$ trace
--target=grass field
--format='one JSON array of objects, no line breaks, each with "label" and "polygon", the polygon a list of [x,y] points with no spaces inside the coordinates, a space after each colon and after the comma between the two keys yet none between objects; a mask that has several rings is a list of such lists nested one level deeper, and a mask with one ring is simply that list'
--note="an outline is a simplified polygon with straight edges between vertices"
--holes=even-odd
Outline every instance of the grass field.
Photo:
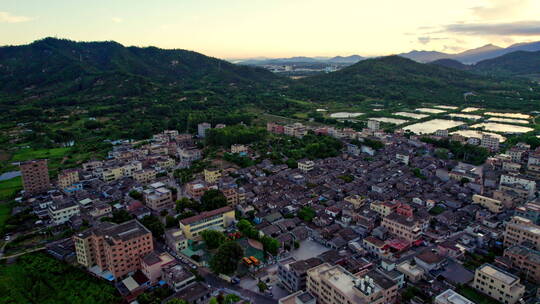
[{"label": "grass field", "polygon": [[20,176],[14,178],[2,181],[0,181],[0,201],[5,200],[7,200],[13,198],[15,193],[16,192],[22,189],[22,180]]},{"label": "grass field", "polygon": [[8,219],[11,213],[12,208],[12,204],[11,203],[3,202],[5,203],[0,202],[0,232],[4,230],[6,220]]},{"label": "grass field", "polygon": [[43,149],[33,150],[35,149],[22,149],[14,153],[10,161],[13,162],[18,162],[30,160],[35,159],[42,159],[46,158],[51,160],[52,159],[61,159],[70,152],[70,148],[66,147],[61,148]]}]

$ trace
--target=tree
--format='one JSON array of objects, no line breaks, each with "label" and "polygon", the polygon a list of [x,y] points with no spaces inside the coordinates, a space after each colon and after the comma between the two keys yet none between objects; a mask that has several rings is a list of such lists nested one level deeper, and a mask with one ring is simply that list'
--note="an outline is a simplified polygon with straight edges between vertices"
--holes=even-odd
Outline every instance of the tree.
[{"label": "tree", "polygon": [[129,196],[136,200],[142,200],[143,198],[143,197],[142,193],[139,192],[135,190],[133,190],[129,192]]},{"label": "tree", "polygon": [[259,281],[257,284],[258,288],[259,288],[259,292],[263,292],[267,290],[268,288],[267,284],[264,282],[260,280]]},{"label": "tree", "polygon": [[145,216],[141,221],[141,224],[147,228],[152,232],[153,237],[155,237],[159,239],[162,239],[165,231],[164,226],[159,219],[159,218],[153,215],[147,215],[149,216]]},{"label": "tree", "polygon": [[277,255],[279,249],[281,245],[280,244],[277,240],[268,236],[263,236],[261,239],[261,243],[263,244],[263,248],[265,252],[267,252],[273,255]]},{"label": "tree", "polygon": [[227,241],[219,247],[217,252],[210,261],[210,267],[215,273],[220,274],[231,274],[235,272],[237,268],[239,260],[243,257],[244,252],[241,246],[235,242],[231,241]]},{"label": "tree", "polygon": [[206,191],[205,192],[201,198],[201,206],[204,212],[205,211],[209,211],[213,210],[218,209],[227,205],[227,200],[226,198],[220,190],[212,189]]},{"label": "tree", "polygon": [[201,235],[206,244],[209,249],[213,249],[217,248],[221,245],[226,241],[226,236],[221,232],[213,230],[206,230],[201,233]]},{"label": "tree", "polygon": [[166,221],[165,227],[168,228],[178,227],[178,222],[175,217],[168,215],[167,214],[166,219],[165,217]]},{"label": "tree", "polygon": [[307,222],[311,222],[316,215],[316,213],[314,209],[308,206],[304,206],[306,207],[302,207],[297,213],[297,216],[301,219]]},{"label": "tree", "polygon": [[172,299],[166,302],[166,304],[189,304],[188,302],[182,299],[177,298],[173,298],[175,299]]},{"label": "tree", "polygon": [[133,219],[133,217],[130,213],[123,209],[119,209],[121,210],[116,210],[112,212],[112,217],[104,217],[99,220],[102,221],[107,221],[112,222],[118,224],[128,221]]}]

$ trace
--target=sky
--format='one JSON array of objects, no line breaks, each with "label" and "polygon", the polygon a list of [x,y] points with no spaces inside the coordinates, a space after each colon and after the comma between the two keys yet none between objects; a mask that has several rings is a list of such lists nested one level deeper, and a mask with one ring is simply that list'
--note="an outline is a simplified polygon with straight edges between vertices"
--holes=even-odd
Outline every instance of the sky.
[{"label": "sky", "polygon": [[78,41],[96,41],[113,40],[126,45],[187,49],[225,59],[240,58],[266,57],[359,55],[368,56],[388,55],[415,50],[433,50],[454,53],[490,43],[505,47],[514,43],[540,40],[540,0],[282,0],[27,0],[0,0],[0,45],[15,45],[26,44],[45,37],[65,38]]}]

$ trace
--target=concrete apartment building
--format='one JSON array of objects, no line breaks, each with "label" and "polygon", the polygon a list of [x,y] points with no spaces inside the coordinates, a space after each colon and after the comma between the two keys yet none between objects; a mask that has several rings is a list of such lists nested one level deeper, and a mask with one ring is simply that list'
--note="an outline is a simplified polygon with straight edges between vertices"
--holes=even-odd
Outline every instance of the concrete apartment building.
[{"label": "concrete apartment building", "polygon": [[177,292],[183,289],[187,286],[196,281],[196,278],[194,274],[180,265],[172,265],[172,264],[162,269],[162,278],[167,284],[169,286],[176,292]]},{"label": "concrete apartment building", "polygon": [[204,193],[204,192],[208,190],[208,188],[204,182],[200,180],[196,180],[188,183],[185,186],[186,193],[191,197],[195,199],[197,199],[201,198]]},{"label": "concrete apartment building", "polygon": [[279,298],[278,304],[316,304],[317,300],[311,293],[303,291],[299,291],[294,293],[280,299]]},{"label": "concrete apartment building", "polygon": [[157,173],[154,169],[148,168],[149,169],[138,170],[140,171],[135,171],[133,174],[133,179],[142,184],[146,184],[156,179],[156,175]]},{"label": "concrete apartment building", "polygon": [[32,195],[47,192],[50,188],[50,182],[47,161],[46,159],[42,159],[38,160],[34,160],[20,163],[20,168],[23,187],[26,195]]},{"label": "concrete apartment building", "polygon": [[247,154],[248,152],[248,147],[244,145],[240,144],[234,144],[232,145],[231,146],[231,153],[235,154],[236,153],[243,154]]},{"label": "concrete apartment building", "polygon": [[375,131],[379,130],[380,128],[380,122],[376,120],[371,119],[369,120],[368,121],[367,126],[370,130]]},{"label": "concrete apartment building", "polygon": [[180,220],[180,228],[186,238],[190,239],[194,239],[198,237],[202,231],[210,229],[218,231],[222,231],[233,223],[235,218],[235,213],[233,208],[229,206],[227,206],[214,210],[200,213],[200,214],[195,216]]},{"label": "concrete apartment building", "polygon": [[305,173],[313,170],[315,166],[315,164],[313,161],[309,160],[301,160],[303,161],[298,161],[298,169]]},{"label": "concrete apartment building", "polygon": [[499,200],[484,196],[476,194],[474,194],[472,198],[473,202],[473,203],[478,204],[489,210],[489,211],[494,213],[498,213],[502,212],[504,207],[501,201]]},{"label": "concrete apartment building", "polygon": [[115,224],[108,222],[101,223],[97,226],[89,229],[81,233],[74,235],[75,249],[78,263],[92,270],[104,272],[108,271],[117,279],[141,269],[141,259],[153,251],[153,241],[151,232],[136,220],[133,220],[119,224]]},{"label": "concrete apartment building", "polygon": [[211,124],[205,122],[203,123],[198,124],[197,129],[197,131],[198,137],[203,138],[206,136],[206,131],[209,129],[211,129]]},{"label": "concrete apartment building", "polygon": [[520,245],[527,242],[536,250],[540,250],[540,226],[537,225],[529,219],[524,218],[517,216],[513,216],[511,220],[507,223],[504,235],[504,243],[505,247],[510,247],[516,245]]},{"label": "concrete apartment building", "polygon": [[68,169],[61,171],[58,175],[58,186],[60,189],[64,189],[71,186],[76,183],[79,182],[79,174],[78,170],[74,169]]},{"label": "concrete apartment building", "polygon": [[207,168],[209,169],[204,169],[204,177],[206,182],[211,184],[215,183],[221,178],[222,174],[220,169],[214,168]]},{"label": "concrete apartment building", "polygon": [[170,209],[174,207],[174,203],[172,193],[172,191],[166,188],[164,183],[159,182],[157,183],[150,184],[150,188],[143,191],[143,195],[145,203],[149,208],[155,211],[160,211],[166,209]]},{"label": "concrete apartment building", "polygon": [[523,189],[527,191],[527,198],[529,199],[534,198],[536,189],[536,184],[535,180],[525,176],[517,174],[502,174],[500,178],[500,188],[508,185],[512,186],[513,185],[520,185]]},{"label": "concrete apartment building", "polygon": [[425,228],[426,221],[420,219],[415,216],[409,217],[402,215],[398,213],[391,213],[391,214],[383,218],[381,225],[388,229],[389,233],[397,237],[405,240],[411,243],[419,239],[420,239],[422,233]]},{"label": "concrete apartment building", "polygon": [[105,182],[111,182],[119,179],[123,176],[123,172],[121,167],[109,167],[111,168],[107,168],[103,169],[102,174],[102,180]]},{"label": "concrete apartment building", "polygon": [[480,146],[485,148],[493,152],[499,150],[499,138],[488,134],[483,134],[481,140]]},{"label": "concrete apartment building", "polygon": [[199,149],[192,147],[188,147],[190,148],[185,148],[179,149],[178,154],[180,161],[185,162],[192,162],[198,160],[202,158],[202,151]]},{"label": "concrete apartment building", "polygon": [[65,223],[71,219],[71,217],[75,216],[80,214],[80,209],[78,204],[71,200],[62,201],[54,202],[48,206],[47,212],[50,219],[52,223],[56,225],[60,225]]},{"label": "concrete apartment building", "polygon": [[176,228],[172,228],[165,231],[165,241],[167,245],[177,253],[181,253],[180,252],[188,247],[188,240],[184,235],[181,229]]},{"label": "concrete apartment building", "polygon": [[469,300],[463,296],[457,293],[451,289],[449,289],[435,297],[434,302],[436,304],[475,304],[475,302]]},{"label": "concrete apartment building", "polygon": [[141,263],[141,270],[144,275],[150,280],[150,285],[156,285],[162,276],[162,268],[166,267],[167,265],[176,264],[175,258],[169,254],[170,253],[165,252],[158,254],[156,252],[152,252],[142,258]]},{"label": "concrete apartment building", "polygon": [[353,275],[341,266],[337,265],[333,266],[328,263],[324,263],[309,270],[307,274],[307,291],[317,298],[317,303],[326,304],[343,304],[347,303],[364,304],[371,304],[394,303],[397,298],[397,293],[398,287],[397,283],[374,271],[368,272],[365,276],[359,277]]},{"label": "concrete apartment building", "polygon": [[525,286],[520,283],[520,278],[490,264],[485,264],[476,269],[474,279],[472,286],[477,290],[504,304],[513,304],[519,301],[525,293]]},{"label": "concrete apartment building", "polygon": [[268,122],[267,125],[267,131],[271,133],[279,134],[283,134],[284,132],[284,126],[277,124],[273,122]]},{"label": "concrete apartment building", "polygon": [[223,187],[225,188],[221,188],[222,193],[223,193],[227,200],[227,204],[230,205],[235,206],[244,202],[245,202],[246,197],[245,196],[245,191],[243,188],[233,187]]},{"label": "concrete apartment building", "polygon": [[538,200],[534,202],[529,202],[515,209],[515,215],[524,218],[531,220],[534,224],[539,225],[540,225],[540,200]]},{"label": "concrete apartment building", "polygon": [[536,283],[540,283],[540,251],[535,250],[524,246],[517,245],[506,249],[504,252],[504,256],[511,261],[511,267],[519,269],[526,278],[536,282]]},{"label": "concrete apartment building", "polygon": [[293,123],[295,124],[283,126],[285,127],[282,129],[284,130],[283,134],[300,138],[307,134],[307,130],[305,126],[303,124],[299,123]]},{"label": "concrete apartment building", "polygon": [[319,258],[312,258],[305,260],[297,261],[291,257],[284,260],[278,262],[278,279],[283,286],[291,293],[298,291],[304,290],[306,289],[307,271],[312,268],[323,263]]}]

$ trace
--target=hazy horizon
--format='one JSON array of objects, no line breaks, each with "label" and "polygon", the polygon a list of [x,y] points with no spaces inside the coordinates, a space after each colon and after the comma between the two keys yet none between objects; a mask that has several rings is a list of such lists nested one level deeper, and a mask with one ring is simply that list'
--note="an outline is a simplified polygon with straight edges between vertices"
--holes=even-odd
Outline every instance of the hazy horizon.
[{"label": "hazy horizon", "polygon": [[0,45],[21,45],[47,37],[57,37],[80,41],[98,41],[113,40],[127,46],[154,46],[167,49],[187,49],[220,58],[231,59],[264,57],[273,58],[301,56],[325,57],[359,55],[364,56],[381,56],[417,50],[429,50],[452,53],[480,47],[489,43],[504,47],[513,44],[540,40],[540,20],[537,13],[540,9],[540,1],[526,0],[459,0],[448,2],[422,0],[404,1],[390,1],[342,0],[330,2],[319,0],[288,0],[262,1],[252,0],[210,1],[182,1],[164,0],[149,2],[134,2],[125,0],[109,1],[98,0],[91,3],[76,3],[66,0],[53,0],[46,3],[36,0],[24,1],[4,0],[0,6]]}]

